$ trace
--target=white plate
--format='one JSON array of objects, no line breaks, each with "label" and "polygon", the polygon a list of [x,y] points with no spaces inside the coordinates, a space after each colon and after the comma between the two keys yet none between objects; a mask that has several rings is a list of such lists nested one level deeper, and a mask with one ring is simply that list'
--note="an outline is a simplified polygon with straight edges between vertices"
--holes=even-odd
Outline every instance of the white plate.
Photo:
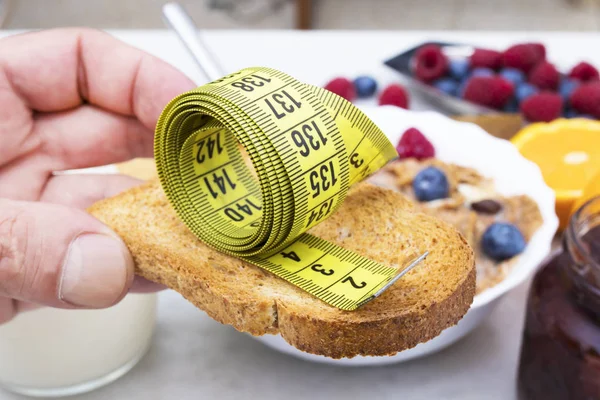
[{"label": "white plate", "polygon": [[443,161],[477,169],[483,175],[494,179],[498,191],[504,195],[526,194],[537,203],[543,218],[543,223],[533,237],[508,276],[500,283],[476,296],[470,309],[458,324],[443,331],[441,335],[427,342],[393,356],[379,357],[355,357],[351,359],[336,360],[299,351],[290,345],[278,335],[265,335],[256,339],[279,351],[310,361],[352,366],[379,365],[399,362],[427,355],[447,347],[473,330],[488,316],[501,298],[533,274],[536,268],[550,252],[552,240],[558,226],[558,220],[555,214],[555,201],[554,192],[545,184],[539,168],[535,164],[521,156],[517,149],[508,141],[493,137],[475,124],[455,121],[434,112],[413,112],[390,106],[384,107],[362,107],[363,111],[383,130],[393,144],[397,143],[403,132],[410,127],[418,128],[433,144],[436,150],[436,157]]}]

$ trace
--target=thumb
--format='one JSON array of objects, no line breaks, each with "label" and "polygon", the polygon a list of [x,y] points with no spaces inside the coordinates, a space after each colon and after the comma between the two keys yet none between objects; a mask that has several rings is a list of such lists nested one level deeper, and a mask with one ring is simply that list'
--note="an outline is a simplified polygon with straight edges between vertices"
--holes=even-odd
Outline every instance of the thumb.
[{"label": "thumb", "polygon": [[83,211],[53,204],[32,202],[24,202],[0,199],[0,296],[57,307],[103,308],[117,303],[126,293],[133,279],[133,261],[124,243],[107,227]]}]

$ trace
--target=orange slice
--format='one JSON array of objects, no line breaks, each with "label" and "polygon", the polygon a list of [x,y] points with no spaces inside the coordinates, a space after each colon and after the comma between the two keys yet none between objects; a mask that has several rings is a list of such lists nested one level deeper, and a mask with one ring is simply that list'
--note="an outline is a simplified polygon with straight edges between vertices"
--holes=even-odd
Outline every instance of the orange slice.
[{"label": "orange slice", "polygon": [[565,227],[572,210],[576,202],[583,197],[584,189],[600,170],[600,122],[586,119],[559,119],[549,123],[535,123],[525,127],[510,140],[519,150],[522,155],[539,166],[546,182],[556,193],[556,213],[559,218],[561,229]]}]

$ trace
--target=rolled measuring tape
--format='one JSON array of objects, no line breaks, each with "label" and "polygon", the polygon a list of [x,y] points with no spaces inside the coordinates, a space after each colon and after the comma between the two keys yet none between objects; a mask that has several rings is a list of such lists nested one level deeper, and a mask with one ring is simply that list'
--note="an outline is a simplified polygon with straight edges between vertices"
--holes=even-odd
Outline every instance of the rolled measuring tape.
[{"label": "rolled measuring tape", "polygon": [[[329,304],[344,310],[354,310],[369,301],[398,275],[398,271],[305,232],[335,212],[344,200],[350,186],[362,180],[398,156],[395,149],[380,129],[354,105],[329,91],[302,83],[283,73],[269,68],[247,68],[178,96],[167,105],[157,123],[155,141],[155,161],[163,190],[181,219],[198,238],[215,249],[263,268],[308,292]],[[240,150],[240,145],[249,155],[255,175]]]}]

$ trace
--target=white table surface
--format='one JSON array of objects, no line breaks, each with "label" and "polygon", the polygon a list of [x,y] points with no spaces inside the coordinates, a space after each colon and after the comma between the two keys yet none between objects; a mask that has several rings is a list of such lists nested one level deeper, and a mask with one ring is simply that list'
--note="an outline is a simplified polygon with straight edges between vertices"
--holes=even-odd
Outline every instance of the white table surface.
[{"label": "white table surface", "polygon": [[[418,399],[516,399],[515,380],[527,286],[523,285],[506,297],[482,326],[462,341],[435,355],[401,364],[374,368],[343,368],[305,362],[274,352],[248,336],[215,322],[171,291],[160,293],[157,330],[153,344],[147,356],[128,374],[113,384],[92,393],[73,397],[74,400],[126,399],[133,400],[175,399],[179,400],[211,398],[227,399],[260,398],[264,400],[387,398]],[[217,55],[226,72],[232,72],[243,67],[261,65],[278,68],[307,83],[322,85],[331,77],[341,75],[350,77],[363,73],[373,74],[383,84],[396,80],[397,76],[382,65],[382,61],[423,40],[436,39],[480,44],[492,48],[502,48],[516,41],[539,40],[546,43],[550,59],[564,69],[583,59],[600,65],[600,35],[591,33],[419,32],[368,32],[316,31],[303,33],[291,31],[211,31],[203,34],[207,43]],[[205,81],[174,34],[166,31],[112,31],[116,36],[162,58],[176,66],[198,83]],[[0,391],[0,400],[25,399],[19,396]],[[412,108],[423,109],[427,106],[417,101]],[[2,37],[12,32],[0,32]]]}]

